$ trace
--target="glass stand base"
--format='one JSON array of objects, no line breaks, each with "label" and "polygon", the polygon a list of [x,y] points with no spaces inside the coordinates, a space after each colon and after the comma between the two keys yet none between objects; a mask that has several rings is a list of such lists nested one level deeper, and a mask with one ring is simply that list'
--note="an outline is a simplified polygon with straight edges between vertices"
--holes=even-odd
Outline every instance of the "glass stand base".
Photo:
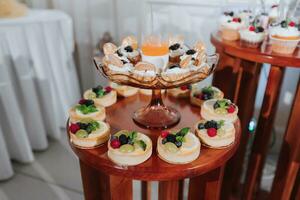
[{"label": "glass stand base", "polygon": [[146,107],[139,108],[139,109],[135,111],[132,118],[136,124],[145,128],[152,129],[164,129],[169,128],[179,123],[181,117],[179,112],[175,109],[171,107],[165,106],[162,101],[161,95],[161,91],[159,90],[153,90],[152,94],[152,98],[150,104]]}]

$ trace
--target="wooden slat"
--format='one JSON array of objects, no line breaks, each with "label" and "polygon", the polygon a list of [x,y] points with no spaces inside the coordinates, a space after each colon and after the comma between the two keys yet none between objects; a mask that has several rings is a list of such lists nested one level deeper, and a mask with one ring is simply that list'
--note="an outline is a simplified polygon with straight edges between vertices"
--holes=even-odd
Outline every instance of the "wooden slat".
[{"label": "wooden slat", "polygon": [[150,181],[141,181],[141,190],[142,188],[141,195],[141,199],[144,200],[151,200],[151,185],[152,185]]},{"label": "wooden slat", "polygon": [[159,182],[159,200],[178,200],[179,196],[179,181],[163,181]]}]

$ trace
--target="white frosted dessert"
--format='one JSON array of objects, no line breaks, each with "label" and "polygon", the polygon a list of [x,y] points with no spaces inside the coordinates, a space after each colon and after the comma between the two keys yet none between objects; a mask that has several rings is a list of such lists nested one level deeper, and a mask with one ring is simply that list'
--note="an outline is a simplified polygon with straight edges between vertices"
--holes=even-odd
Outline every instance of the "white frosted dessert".
[{"label": "white frosted dessert", "polygon": [[235,130],[234,126],[231,122],[219,121],[209,120],[211,121],[201,120],[195,125],[195,129],[196,135],[200,138],[201,142],[202,143],[209,147],[214,148],[225,148],[232,144],[235,140]]},{"label": "white frosted dessert", "polygon": [[179,36],[174,36],[169,38],[169,62],[172,63],[178,64],[180,61],[180,56],[182,56],[188,49],[188,48],[184,43],[183,37]]},{"label": "white frosted dessert", "polygon": [[224,93],[219,89],[217,87],[211,86],[207,86],[200,89],[193,87],[190,94],[190,100],[192,104],[197,106],[201,106],[204,101],[211,99],[221,99],[224,97]]},{"label": "white frosted dessert", "polygon": [[175,64],[170,66],[161,73],[162,78],[167,81],[176,81],[181,79],[189,75],[190,71],[188,68],[183,68],[178,65]]},{"label": "white frosted dessert", "polygon": [[259,46],[263,41],[266,35],[263,27],[259,26],[254,26],[252,25],[248,27],[248,28],[240,30],[240,34],[242,45],[249,47],[253,47],[255,48],[259,47]]},{"label": "white frosted dessert", "polygon": [[106,116],[105,113],[105,109],[103,106],[97,105],[96,105],[94,101],[89,99],[81,99],[78,103],[78,104],[73,107],[69,110],[70,121],[72,122],[77,121],[84,119],[90,118],[98,121],[102,121],[104,120]]},{"label": "white frosted dessert", "polygon": [[102,121],[98,121],[90,119],[83,119],[85,120],[81,120],[74,123],[70,123],[69,126],[69,132],[70,138],[72,143],[78,146],[86,148],[90,148],[95,147],[104,143],[109,139],[110,128],[109,124],[106,123]]},{"label": "white frosted dessert", "polygon": [[243,10],[238,13],[238,17],[242,19],[241,20],[245,23],[243,24],[248,25],[250,24],[250,21],[252,21],[254,17],[252,11],[250,10]]},{"label": "white frosted dessert", "polygon": [[229,100],[227,99],[223,99],[219,100],[215,99],[210,99],[212,100],[208,100],[203,103],[201,109],[201,117],[207,120],[214,120],[218,121],[223,120],[227,122],[234,122],[236,121],[238,117],[237,115],[238,111],[238,107]]},{"label": "white frosted dessert", "polygon": [[107,154],[110,160],[119,165],[126,166],[132,166],[140,164],[146,161],[151,156],[152,152],[152,142],[150,138],[144,134],[140,133],[141,132],[122,130],[115,134],[111,136],[111,137],[108,143],[108,150]]},{"label": "white frosted dessert", "polygon": [[109,86],[108,86],[104,88],[100,85],[96,87],[95,87],[84,92],[84,93],[83,97],[86,99],[90,99],[94,100],[95,104],[98,105],[105,107],[108,107],[116,103],[117,99],[117,94],[115,90],[111,90],[113,89]]},{"label": "white frosted dessert", "polygon": [[200,147],[201,145],[199,139],[192,133],[191,133],[189,128],[184,128],[178,131],[169,132],[167,131],[162,131],[161,135],[158,139],[157,144],[157,148],[158,156],[163,160],[169,163],[174,164],[184,164],[189,163],[195,160],[199,157],[200,153]]},{"label": "white frosted dessert", "polygon": [[134,95],[138,93],[138,88],[132,87],[130,86],[120,85],[116,83],[112,82],[109,83],[110,87],[111,87],[115,90],[116,90],[118,96],[125,97],[133,96]]},{"label": "white frosted dessert", "polygon": [[276,20],[279,16],[279,5],[275,4],[273,5],[272,5],[268,13],[269,21],[270,24],[276,21]]},{"label": "white frosted dessert", "polygon": [[228,21],[223,23],[221,26],[221,35],[224,40],[234,41],[239,39],[240,38],[239,31],[241,29],[244,27],[244,23],[242,22],[241,18],[235,17],[231,19],[233,20],[228,20]]}]

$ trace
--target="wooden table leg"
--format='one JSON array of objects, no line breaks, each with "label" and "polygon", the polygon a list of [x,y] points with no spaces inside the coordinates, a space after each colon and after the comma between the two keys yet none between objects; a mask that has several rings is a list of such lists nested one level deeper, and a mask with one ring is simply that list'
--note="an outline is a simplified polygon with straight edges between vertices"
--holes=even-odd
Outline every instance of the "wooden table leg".
[{"label": "wooden table leg", "polygon": [[291,193],[293,189],[296,178],[299,171],[300,163],[300,140],[299,136],[300,124],[300,80],[299,78],[297,91],[295,95],[294,102],[292,107],[290,116],[289,121],[282,146],[277,166],[275,177],[274,179],[270,196],[270,199],[290,199]]},{"label": "wooden table leg", "polygon": [[141,189],[142,187],[141,195],[142,195],[141,199],[144,200],[151,200],[151,182],[149,181],[141,181]]},{"label": "wooden table leg", "polygon": [[237,104],[239,108],[239,117],[241,122],[242,134],[239,147],[237,151],[231,159],[227,163],[225,169],[223,184],[222,189],[222,199],[229,199],[232,193],[236,194],[238,192],[238,188],[240,188],[240,181],[243,168],[243,163],[246,152],[246,149],[249,138],[248,130],[248,126],[253,114],[255,103],[256,93],[262,64],[246,61],[242,61],[241,66],[243,69],[242,74],[240,80],[240,86],[238,90],[237,88],[235,94],[237,97]]},{"label": "wooden table leg", "polygon": [[[113,176],[108,176],[85,163],[80,160],[80,166],[85,200],[118,200],[121,198],[123,200],[132,200],[132,180],[121,177]],[[122,195],[120,198],[120,193]]]},{"label": "wooden table leg", "polygon": [[167,200],[165,199],[172,200],[178,200],[179,196],[179,181],[160,181],[159,184],[159,200]]},{"label": "wooden table leg", "polygon": [[223,178],[224,170],[224,166],[218,168],[213,171],[203,175],[196,177],[190,179],[189,188],[188,199],[191,200],[197,200],[201,199],[208,200],[216,200],[220,199],[221,187]]},{"label": "wooden table leg", "polygon": [[247,171],[243,196],[243,199],[252,200],[254,193],[259,185],[266,156],[268,148],[269,141],[277,107],[278,99],[281,85],[284,73],[284,69],[277,66],[271,66],[265,93],[256,132],[248,167]]}]

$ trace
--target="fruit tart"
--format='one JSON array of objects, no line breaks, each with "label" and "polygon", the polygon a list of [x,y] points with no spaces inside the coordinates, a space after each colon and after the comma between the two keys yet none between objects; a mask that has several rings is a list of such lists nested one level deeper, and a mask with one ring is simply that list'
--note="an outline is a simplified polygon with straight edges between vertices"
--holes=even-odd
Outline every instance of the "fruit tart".
[{"label": "fruit tart", "polygon": [[168,89],[167,91],[168,95],[173,96],[171,97],[182,98],[186,98],[190,96],[191,86],[189,85],[183,85],[183,86],[176,88]]},{"label": "fruit tart", "polygon": [[191,104],[198,106],[201,106],[204,101],[211,99],[221,99],[224,97],[224,93],[222,91],[215,87],[211,86],[207,86],[200,89],[200,90],[194,87],[194,89],[193,87],[190,94],[190,98]]},{"label": "fruit tart", "polygon": [[90,118],[98,121],[102,121],[104,120],[106,116],[105,113],[105,109],[103,106],[97,105],[96,105],[94,101],[89,99],[81,99],[78,103],[78,104],[73,107],[69,110],[70,120],[71,122],[75,122],[83,119]]},{"label": "fruit tart", "polygon": [[119,165],[131,166],[136,165],[137,165],[144,162],[151,156],[152,152],[152,142],[150,138],[144,134],[134,131],[121,130],[113,135],[111,135],[111,137],[108,143],[108,157],[115,163]]},{"label": "fruit tart", "polygon": [[215,120],[220,121],[218,120],[223,120],[227,122],[235,122],[238,117],[237,116],[238,111],[238,107],[229,100],[227,99],[222,99],[220,100],[216,99],[212,99],[204,102],[201,108],[201,115],[204,119],[209,120]]},{"label": "fruit tart", "polygon": [[212,120],[207,121],[205,120],[200,120],[196,125],[195,130],[196,134],[200,139],[201,143],[206,146],[213,148],[223,148],[227,147],[233,143],[235,139],[235,130],[234,125],[230,122],[226,122],[223,120],[218,121]]},{"label": "fruit tart", "polygon": [[180,56],[182,56],[188,49],[188,47],[182,42],[184,42],[183,37],[179,36],[174,36],[169,38],[169,62],[173,64],[179,64],[180,60]]},{"label": "fruit tart", "polygon": [[70,138],[72,143],[80,147],[86,148],[90,148],[95,147],[104,143],[109,139],[110,128],[109,124],[105,123],[106,122],[85,118],[87,119],[83,119],[76,122],[71,122],[69,125],[69,132]]},{"label": "fruit tart", "polygon": [[118,96],[125,97],[133,96],[134,95],[138,93],[138,88],[133,87],[129,86],[122,85],[112,82],[110,82],[110,87],[114,89],[115,90],[116,90]]},{"label": "fruit tart", "polygon": [[181,130],[177,131],[162,131],[160,136],[158,139],[157,144],[157,148],[158,156],[163,160],[169,163],[174,164],[183,164],[191,162],[197,159],[200,153],[200,142],[198,138],[191,132],[190,133],[190,128],[182,128]]},{"label": "fruit tart", "polygon": [[113,87],[108,86],[104,88],[100,85],[96,87],[95,87],[84,92],[84,95],[83,95],[85,99],[92,99],[95,103],[97,105],[104,106],[102,107],[107,107],[113,105],[117,100],[117,95],[116,91],[111,88]]}]

